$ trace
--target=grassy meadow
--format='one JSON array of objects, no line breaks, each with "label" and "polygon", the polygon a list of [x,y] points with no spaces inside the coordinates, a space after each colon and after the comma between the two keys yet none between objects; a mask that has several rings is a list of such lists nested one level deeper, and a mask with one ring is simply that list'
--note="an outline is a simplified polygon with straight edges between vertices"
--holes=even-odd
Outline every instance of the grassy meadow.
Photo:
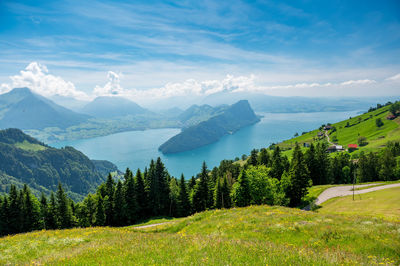
[{"label": "grassy meadow", "polygon": [[373,217],[378,217],[390,221],[394,221],[400,223],[400,187],[395,187],[376,191],[358,195],[355,195],[355,200],[350,196],[334,198],[322,203],[322,207],[317,212],[324,214],[333,214],[356,215],[368,216]]},{"label": "grassy meadow", "polygon": [[134,226],[119,228],[100,227],[96,228],[44,231],[40,231],[0,238],[0,264],[68,264],[72,265],[93,264],[111,264],[115,265],[134,264],[208,264],[216,265],[239,264],[249,265],[284,264],[300,265],[363,264],[389,264],[398,265],[400,261],[400,223],[371,217],[348,216],[325,213],[316,213],[281,207],[260,206],[208,211],[185,218],[169,220],[165,224],[141,229]]},{"label": "grassy meadow", "polygon": [[[381,108],[371,112],[359,115],[337,123],[331,124],[336,128],[336,132],[329,132],[331,141],[347,147],[348,144],[357,144],[358,137],[362,136],[366,137],[368,144],[360,148],[353,153],[358,153],[362,150],[367,151],[375,151],[384,146],[389,141],[400,141],[400,116],[394,120],[387,120],[386,118],[389,113],[389,106],[385,106]],[[317,129],[299,136],[282,142],[278,145],[284,149],[293,148],[296,142],[301,143],[310,143],[318,141],[326,141],[325,138],[318,139],[317,135],[320,130]],[[383,121],[383,126],[377,128],[375,120],[379,118]],[[284,153],[290,157],[291,151],[289,150]],[[338,141],[332,141],[335,136]],[[347,128],[346,126],[348,122],[349,126]]]}]

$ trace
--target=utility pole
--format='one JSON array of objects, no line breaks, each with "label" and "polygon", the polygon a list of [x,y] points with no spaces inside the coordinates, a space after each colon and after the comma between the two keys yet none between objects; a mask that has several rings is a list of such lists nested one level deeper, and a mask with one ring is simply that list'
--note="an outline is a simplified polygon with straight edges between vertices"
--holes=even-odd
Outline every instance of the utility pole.
[{"label": "utility pole", "polygon": [[356,175],[356,171],[354,171],[353,180],[353,202],[355,199],[354,200],[355,193],[355,183]]}]

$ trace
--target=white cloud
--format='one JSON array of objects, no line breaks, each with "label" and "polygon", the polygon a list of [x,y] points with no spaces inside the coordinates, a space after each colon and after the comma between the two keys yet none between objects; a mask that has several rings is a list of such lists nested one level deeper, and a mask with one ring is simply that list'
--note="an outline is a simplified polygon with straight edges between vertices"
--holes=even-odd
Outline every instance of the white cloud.
[{"label": "white cloud", "polygon": [[125,90],[121,87],[120,82],[120,77],[122,77],[122,74],[118,74],[112,71],[108,71],[107,76],[108,81],[103,87],[99,86],[96,86],[93,91],[94,96],[103,96],[118,95],[122,95],[126,94]]},{"label": "white cloud", "polygon": [[26,87],[37,93],[48,97],[56,95],[71,97],[79,99],[87,99],[88,95],[85,93],[76,89],[73,83],[69,81],[66,81],[60,77],[49,74],[47,73],[49,72],[46,66],[36,62],[32,62],[24,69],[26,70],[21,70],[19,75],[10,76],[11,83],[5,83],[1,84],[0,89],[0,93],[4,93],[9,91],[13,89],[13,88]]},{"label": "white cloud", "polygon": [[400,80],[400,72],[399,74],[392,76],[386,79],[386,80],[395,81]]},{"label": "white cloud", "polygon": [[353,85],[368,84],[372,84],[377,82],[374,80],[365,79],[363,80],[351,80],[340,83],[340,85]]}]

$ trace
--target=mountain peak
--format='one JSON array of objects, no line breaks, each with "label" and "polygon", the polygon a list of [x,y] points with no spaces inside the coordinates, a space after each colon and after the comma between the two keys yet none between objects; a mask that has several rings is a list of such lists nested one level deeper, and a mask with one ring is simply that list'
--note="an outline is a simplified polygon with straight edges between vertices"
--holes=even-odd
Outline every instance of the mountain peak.
[{"label": "mountain peak", "polygon": [[15,88],[11,91],[8,93],[13,94],[29,95],[32,95],[33,94],[31,90],[29,88],[25,87],[20,87],[22,88]]}]

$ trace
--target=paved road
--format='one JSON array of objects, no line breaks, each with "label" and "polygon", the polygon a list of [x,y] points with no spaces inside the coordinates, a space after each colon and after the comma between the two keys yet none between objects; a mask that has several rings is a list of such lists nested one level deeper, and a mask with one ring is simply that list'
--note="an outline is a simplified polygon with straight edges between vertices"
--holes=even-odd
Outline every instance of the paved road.
[{"label": "paved road", "polygon": [[[319,195],[315,202],[316,205],[319,205],[327,200],[332,198],[337,197],[352,195],[354,193],[350,190],[354,187],[352,186],[338,186],[336,187],[328,188]],[[400,187],[400,183],[398,184],[393,184],[385,185],[359,190],[354,191],[356,195],[370,192],[388,188],[396,187]],[[375,184],[367,184],[365,185],[355,185],[355,188],[360,188],[370,186]]]}]

